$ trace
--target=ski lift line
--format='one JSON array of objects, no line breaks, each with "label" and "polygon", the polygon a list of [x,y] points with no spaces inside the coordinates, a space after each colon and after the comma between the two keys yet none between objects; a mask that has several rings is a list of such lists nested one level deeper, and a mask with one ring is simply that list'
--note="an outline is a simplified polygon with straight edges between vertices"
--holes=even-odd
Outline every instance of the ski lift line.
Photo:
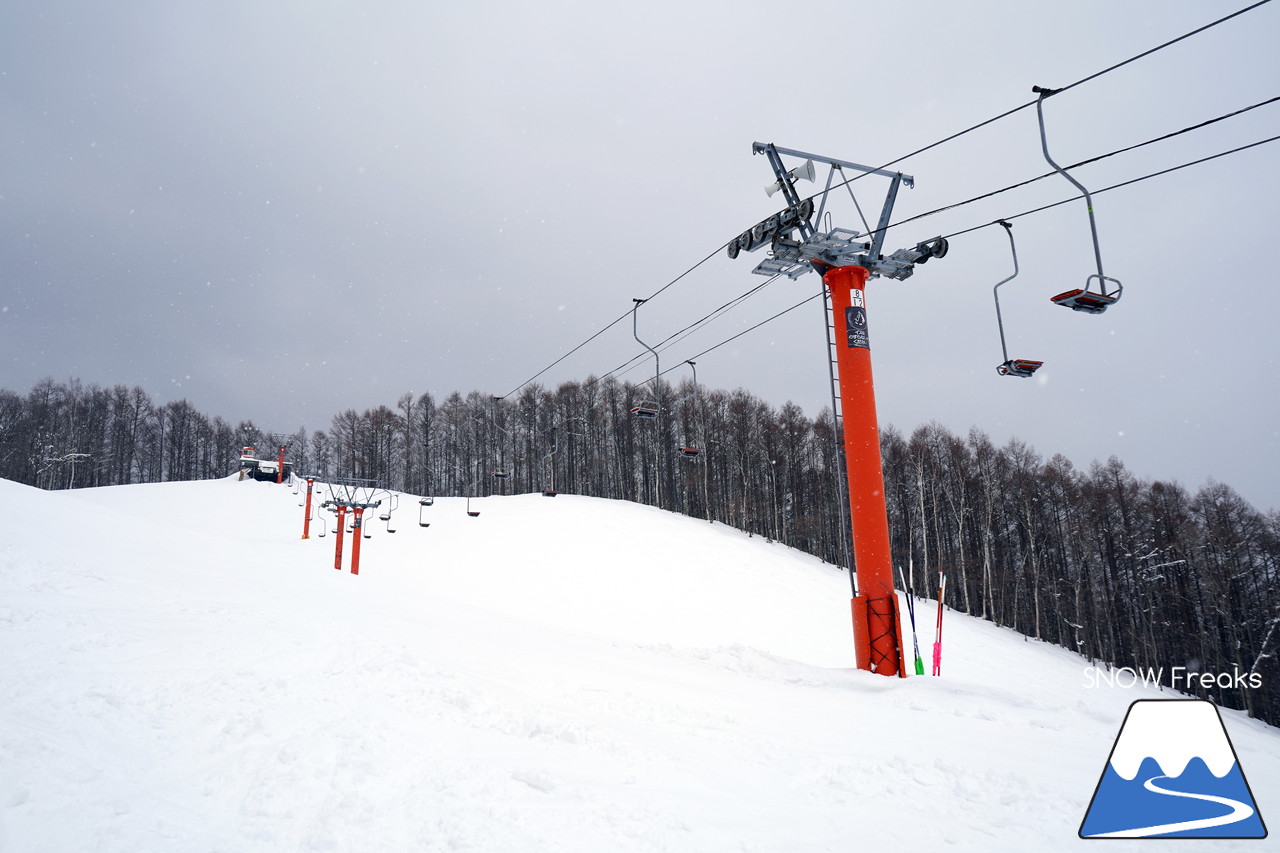
[{"label": "ski lift line", "polygon": [[[690,359],[697,359],[753,331],[770,322],[779,318],[803,305],[823,296],[823,292],[818,292],[756,324],[709,348],[690,357]],[[665,373],[678,369],[682,366],[684,362],[683,362],[662,372]]]},{"label": "ski lift line", "polygon": [[[1182,135],[1248,112],[1280,101],[1280,96],[1276,96],[1244,108],[1133,145],[1083,160],[1062,168],[1065,172]],[[1050,171],[1032,178],[958,202],[908,217],[888,225],[883,230],[894,228],[939,213],[948,211],[1016,189],[1020,188],[1059,174],[1057,171]],[[868,231],[866,236],[873,236],[876,232]]]},{"label": "ski lift line", "polygon": [[[1271,0],[1261,0],[1142,52],[1057,89],[1054,94],[1060,94],[1097,79],[1111,72],[1119,69],[1267,4]],[[886,170],[892,166],[1006,118],[1035,105],[1039,99],[1034,99],[883,164],[878,169],[860,173],[842,182],[836,186],[846,186],[870,174]],[[626,318],[630,312],[626,312],[522,383],[500,398],[505,399],[537,379]],[[698,268],[726,248],[732,242],[731,238],[681,274],[653,293],[649,298],[654,298]],[[955,236],[995,224],[994,221],[949,236]],[[1047,208],[1041,208],[1036,210],[1003,218],[1007,220],[1034,213]],[[807,201],[824,195],[833,187],[829,186],[824,192],[810,196]]]},{"label": "ski lift line", "polygon": [[1057,90],[1055,94],[1063,92],[1098,78],[1106,74],[1144,58],[1166,48],[1262,6],[1271,0],[1259,0],[1259,1],[1180,36],[1170,40],[1121,62],[1115,64]]},{"label": "ski lift line", "polygon": [[[505,399],[529,384],[596,339],[630,315],[632,311],[628,310],[591,336],[510,391],[498,399]],[[725,250],[733,238],[729,239],[714,250],[646,298],[645,301],[653,299],[692,273],[712,258],[718,255]]]},{"label": "ski lift line", "polygon": [[[665,351],[699,329],[707,325],[781,277],[780,274],[775,274],[759,285],[733,299],[696,321],[679,330],[657,344],[655,348],[660,352]],[[611,376],[621,376],[638,366],[636,362],[644,356],[638,353],[633,358],[601,377],[601,379]]]},{"label": "ski lift line", "polygon": [[[1261,0],[1255,3],[1147,50],[1143,52],[1055,90],[1053,94],[1060,94],[1103,76],[1237,17],[1264,5],[1271,0]],[[883,171],[892,166],[1008,117],[1035,105],[1039,99],[1035,99],[944,138],[884,164],[877,170],[860,173],[838,185],[847,185],[877,171]]]},{"label": "ski lift line", "polygon": [[[673,333],[658,343],[655,348],[662,352],[678,343],[697,329],[708,324],[778,279],[780,275],[776,274],[765,281],[722,305],[700,319],[689,324]],[[637,362],[643,357],[645,353],[638,353],[622,364],[599,377],[596,381],[602,380],[611,376],[621,376],[635,367]]]},{"label": "ski lift line", "polygon": [[[1153,178],[1168,174],[1279,140],[1280,134],[1215,154],[1125,181],[1101,189],[1090,191],[1095,196],[1108,191],[1125,187]],[[1001,217],[1005,222],[1031,215],[1085,198],[1083,194],[1078,195],[1013,215]],[[998,224],[998,219],[946,235],[944,239],[950,239]]]}]

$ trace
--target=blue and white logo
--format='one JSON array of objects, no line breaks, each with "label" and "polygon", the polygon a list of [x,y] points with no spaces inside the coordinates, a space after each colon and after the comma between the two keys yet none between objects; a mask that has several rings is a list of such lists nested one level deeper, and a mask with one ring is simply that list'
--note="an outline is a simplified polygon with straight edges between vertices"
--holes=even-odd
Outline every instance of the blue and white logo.
[{"label": "blue and white logo", "polygon": [[1204,700],[1138,700],[1131,704],[1080,829],[1080,838],[1266,838],[1267,832],[1215,705]]}]

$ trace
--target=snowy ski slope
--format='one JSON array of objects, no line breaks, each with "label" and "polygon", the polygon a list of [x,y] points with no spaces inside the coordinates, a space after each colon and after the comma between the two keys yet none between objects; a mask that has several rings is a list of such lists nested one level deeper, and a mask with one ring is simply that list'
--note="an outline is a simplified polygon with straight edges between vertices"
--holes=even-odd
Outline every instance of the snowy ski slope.
[{"label": "snowy ski slope", "polygon": [[[467,518],[461,498],[437,498],[427,529],[418,528],[416,498],[404,498],[391,535],[373,520],[358,575],[333,570],[333,537],[300,540],[302,510],[289,487],[231,479],[47,493],[0,480],[0,510],[8,521],[0,554],[0,851],[236,851],[844,851],[860,849],[1049,851],[1070,848],[1131,700],[1176,695],[1143,688],[1086,687],[1084,659],[948,611],[942,678],[889,679],[853,670],[847,576],[814,558],[707,522],[613,500],[529,495],[472,500],[479,517]],[[1280,736],[1262,723],[1221,712],[1264,820],[1280,820]],[[1270,841],[1206,842],[1204,849],[1266,850]],[[922,651],[933,643],[931,603],[922,601]]]}]

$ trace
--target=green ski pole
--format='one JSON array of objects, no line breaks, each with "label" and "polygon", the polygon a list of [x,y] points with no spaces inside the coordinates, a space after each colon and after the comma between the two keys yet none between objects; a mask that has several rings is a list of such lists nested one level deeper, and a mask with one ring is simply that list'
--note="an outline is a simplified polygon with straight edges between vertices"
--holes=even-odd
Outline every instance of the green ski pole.
[{"label": "green ski pole", "polygon": [[[911,586],[907,584],[903,578],[909,617],[912,629],[914,654],[915,658],[915,671],[916,675],[924,675],[924,665],[920,654],[917,637],[914,610],[914,595]],[[899,565],[898,570],[901,578],[903,573]],[[912,581],[913,579],[913,563],[910,563],[912,570]]]}]

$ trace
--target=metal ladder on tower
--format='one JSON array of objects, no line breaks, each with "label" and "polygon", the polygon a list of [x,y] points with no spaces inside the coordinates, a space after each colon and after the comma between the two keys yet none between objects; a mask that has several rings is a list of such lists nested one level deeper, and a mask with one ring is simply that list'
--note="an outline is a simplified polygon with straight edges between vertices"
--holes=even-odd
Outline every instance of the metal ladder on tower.
[{"label": "metal ladder on tower", "polygon": [[843,430],[843,418],[837,361],[837,337],[830,295],[825,285],[822,285],[824,321],[826,333],[828,367],[832,396],[832,407],[835,475],[833,479],[839,526],[840,554],[844,566],[848,568],[853,594],[857,594],[854,578],[856,568],[853,563],[851,524],[846,490],[847,478]]}]

